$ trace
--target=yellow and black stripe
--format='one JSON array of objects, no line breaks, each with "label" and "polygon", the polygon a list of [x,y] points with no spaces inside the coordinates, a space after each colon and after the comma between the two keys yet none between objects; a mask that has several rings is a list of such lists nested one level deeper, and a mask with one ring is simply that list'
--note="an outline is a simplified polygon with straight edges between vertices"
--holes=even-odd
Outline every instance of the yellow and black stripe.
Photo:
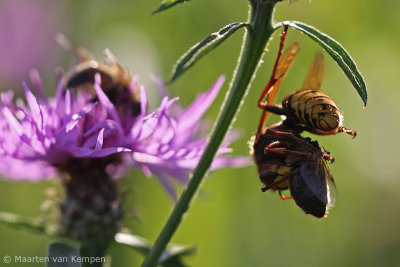
[{"label": "yellow and black stripe", "polygon": [[301,123],[304,124],[310,128],[325,131],[331,131],[337,129],[340,123],[340,113],[336,103],[333,99],[322,91],[312,90],[299,90],[301,91],[294,92],[284,98],[281,105]]}]

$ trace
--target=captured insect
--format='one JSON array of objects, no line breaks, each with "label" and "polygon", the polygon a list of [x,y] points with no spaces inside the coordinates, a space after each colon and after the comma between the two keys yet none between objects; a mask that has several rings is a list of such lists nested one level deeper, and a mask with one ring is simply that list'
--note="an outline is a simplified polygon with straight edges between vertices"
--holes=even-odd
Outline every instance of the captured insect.
[{"label": "captured insect", "polygon": [[61,46],[68,50],[72,50],[76,55],[80,62],[80,63],[75,66],[65,75],[64,80],[65,81],[64,88],[72,88],[80,90],[86,90],[93,91],[93,85],[95,81],[95,75],[100,73],[101,81],[101,87],[112,103],[117,104],[116,107],[125,107],[129,106],[132,112],[133,117],[137,116],[140,112],[141,107],[140,102],[140,90],[137,88],[131,88],[132,77],[127,70],[122,67],[116,58],[109,49],[104,50],[107,63],[104,63],[93,59],[93,57],[87,52],[81,49],[74,48],[65,37],[60,35],[57,39]]},{"label": "captured insect", "polygon": [[[287,28],[282,34],[280,47],[271,78],[259,99],[258,105],[263,111],[253,146],[253,155],[258,168],[260,179],[264,184],[262,191],[277,190],[282,200],[292,198],[299,207],[306,213],[321,218],[326,216],[330,208],[334,206],[337,193],[335,184],[327,163],[333,163],[334,159],[329,152],[321,149],[317,141],[313,141],[309,138],[304,138],[299,134],[304,130],[322,130],[306,120],[302,121],[295,116],[297,113],[289,114],[290,110],[271,104],[281,84],[283,79],[300,49],[299,43],[292,43],[283,55],[281,61],[282,51]],[[314,84],[321,83],[321,70],[316,67],[314,60],[307,75],[305,84],[314,85],[313,89],[320,88]],[[288,116],[285,120],[273,125],[265,127],[269,112]],[[287,197],[283,196],[282,191],[290,189],[291,196]],[[267,95],[266,103],[261,101]]]},{"label": "captured insect", "polygon": [[[321,150],[317,141],[313,141],[309,138],[303,138],[293,129],[288,127],[281,122],[272,126],[268,127],[264,133],[257,133],[256,140],[254,144],[254,157],[258,168],[260,179],[265,185],[262,189],[263,193],[269,189],[278,191],[282,200],[293,198],[296,204],[307,214],[311,214],[319,218],[326,216],[330,208],[335,204],[336,198],[336,187],[333,178],[327,165],[327,161],[333,162],[334,158],[330,156],[329,152]],[[282,191],[290,189],[291,195],[290,197],[283,196]]]}]

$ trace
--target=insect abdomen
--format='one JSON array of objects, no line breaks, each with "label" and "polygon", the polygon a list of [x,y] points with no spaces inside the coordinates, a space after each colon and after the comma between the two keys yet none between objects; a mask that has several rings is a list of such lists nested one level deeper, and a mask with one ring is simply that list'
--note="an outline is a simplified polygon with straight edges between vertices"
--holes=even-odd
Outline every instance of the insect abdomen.
[{"label": "insect abdomen", "polygon": [[282,105],[290,113],[300,122],[306,125],[310,128],[325,131],[331,131],[337,129],[340,123],[340,114],[337,105],[333,99],[322,91],[310,90],[301,90],[291,94],[284,98]]}]

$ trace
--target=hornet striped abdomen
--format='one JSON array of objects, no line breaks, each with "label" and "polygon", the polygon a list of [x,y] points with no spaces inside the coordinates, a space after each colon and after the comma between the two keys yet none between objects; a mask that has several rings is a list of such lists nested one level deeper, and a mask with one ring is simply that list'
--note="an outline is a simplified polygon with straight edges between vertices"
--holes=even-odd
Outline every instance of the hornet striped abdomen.
[{"label": "hornet striped abdomen", "polygon": [[[280,62],[281,50],[280,50],[274,66],[273,73],[267,85],[259,98],[258,106],[264,110],[263,117],[267,117],[268,112],[287,116],[283,123],[290,127],[298,127],[310,132],[323,135],[333,135],[342,132],[349,134],[355,137],[357,133],[353,130],[343,127],[343,118],[335,101],[325,93],[319,90],[322,83],[325,71],[325,65],[322,53],[316,53],[300,90],[292,93],[285,97],[282,102],[282,106],[272,104],[273,100],[287,72],[300,49],[300,44],[296,42],[291,44]],[[263,126],[260,122],[258,131],[262,130]],[[263,98],[267,98],[265,102]]]},{"label": "hornet striped abdomen", "polygon": [[306,89],[291,93],[282,100],[282,107],[285,109],[301,123],[307,126],[307,128],[327,132],[337,131],[341,124],[341,115],[336,103],[333,99],[322,91]]}]

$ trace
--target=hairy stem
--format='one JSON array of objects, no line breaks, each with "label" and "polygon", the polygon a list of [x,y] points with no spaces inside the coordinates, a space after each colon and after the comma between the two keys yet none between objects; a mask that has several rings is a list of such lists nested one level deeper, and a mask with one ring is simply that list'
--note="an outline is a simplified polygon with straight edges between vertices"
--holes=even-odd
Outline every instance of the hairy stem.
[{"label": "hairy stem", "polygon": [[225,101],[203,155],[187,187],[181,196],[167,222],[160,234],[153,247],[143,263],[141,267],[154,267],[158,265],[159,258],[179,226],[183,217],[187,210],[199,187],[215,156],[217,151],[230,127],[233,120],[240,106],[258,67],[266,45],[274,30],[272,23],[272,17],[275,5],[278,0],[251,0],[251,7],[249,21],[252,29],[245,34],[241,53],[239,58],[238,65],[226,97]]}]

